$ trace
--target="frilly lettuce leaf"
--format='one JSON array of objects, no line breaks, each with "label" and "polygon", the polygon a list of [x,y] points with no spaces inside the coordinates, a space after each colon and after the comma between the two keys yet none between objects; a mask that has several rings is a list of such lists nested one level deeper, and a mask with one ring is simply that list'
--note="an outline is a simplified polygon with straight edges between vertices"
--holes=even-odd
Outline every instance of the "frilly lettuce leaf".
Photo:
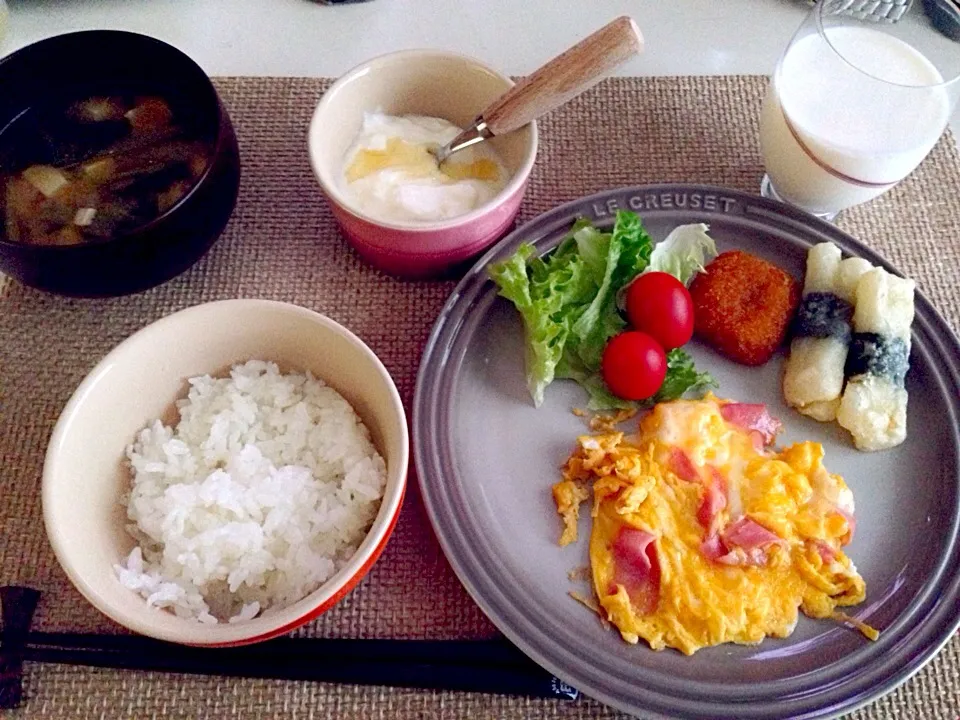
[{"label": "frilly lettuce leaf", "polygon": [[687,286],[696,274],[703,271],[706,264],[718,255],[714,241],[707,233],[709,227],[702,223],[677,226],[663,241],[656,244],[651,254],[647,271],[662,271],[673,275]]},{"label": "frilly lettuce leaf", "polygon": [[544,390],[553,380],[556,367],[564,351],[575,311],[592,297],[595,289],[583,262],[574,252],[553,256],[548,262],[534,256],[535,250],[532,245],[522,244],[512,257],[491,267],[490,275],[499,287],[499,294],[512,302],[520,314],[524,325],[525,337],[525,360],[528,389],[537,407],[542,403]]},{"label": "frilly lettuce leaf", "polygon": [[626,324],[617,308],[616,301],[619,290],[647,267],[653,246],[652,240],[643,227],[638,214],[621,210],[616,216],[613,231],[605,243],[598,238],[595,243],[586,243],[576,237],[587,232],[585,228],[579,230],[574,236],[583,257],[586,247],[594,253],[605,244],[607,248],[603,272],[596,295],[571,328],[571,351],[577,355],[582,365],[591,370],[599,369],[603,351],[609,339],[624,329]]},{"label": "frilly lettuce leaf", "polygon": [[692,358],[687,352],[680,348],[670,350],[667,354],[667,373],[663,384],[653,400],[653,404],[666,401],[678,399],[688,393],[696,395],[701,395],[709,389],[718,387],[717,381],[706,371],[697,371]]}]

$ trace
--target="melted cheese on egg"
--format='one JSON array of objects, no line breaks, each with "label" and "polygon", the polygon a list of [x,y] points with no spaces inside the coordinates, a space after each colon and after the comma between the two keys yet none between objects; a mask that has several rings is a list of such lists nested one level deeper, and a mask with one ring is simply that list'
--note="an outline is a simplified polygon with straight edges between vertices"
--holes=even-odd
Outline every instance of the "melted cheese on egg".
[{"label": "melted cheese on egg", "polygon": [[841,548],[851,537],[852,495],[842,479],[825,471],[821,445],[804,441],[777,452],[765,448],[749,430],[726,420],[721,410],[726,402],[708,395],[704,400],[662,403],[642,420],[638,439],[630,441],[617,431],[581,437],[553,492],[566,525],[564,541],[576,539],[576,509],[591,484],[594,498],[590,553],[594,587],[602,614],[617,627],[625,640],[635,644],[641,637],[655,650],[671,647],[690,655],[702,647],[728,642],[753,644],[767,636],[786,637],[796,628],[799,610],[814,618],[836,617],[836,607],[858,604],[865,598],[865,584]]}]

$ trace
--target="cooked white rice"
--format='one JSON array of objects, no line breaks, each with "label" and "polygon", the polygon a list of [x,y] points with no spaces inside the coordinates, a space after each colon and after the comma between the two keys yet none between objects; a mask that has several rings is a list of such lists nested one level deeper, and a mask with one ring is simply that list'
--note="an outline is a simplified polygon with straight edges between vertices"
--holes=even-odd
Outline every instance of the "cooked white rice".
[{"label": "cooked white rice", "polygon": [[132,491],[126,501],[130,532],[139,543],[122,565],[114,566],[121,584],[142,594],[148,604],[206,623],[243,621],[288,606],[312,592],[344,565],[362,542],[378,511],[386,482],[386,465],[371,442],[368,431],[344,397],[309,374],[281,374],[274,362],[250,361],[232,368],[229,378],[192,377],[188,397],[177,403],[181,421],[171,429],[157,420],[141,431],[126,453],[133,473]]}]

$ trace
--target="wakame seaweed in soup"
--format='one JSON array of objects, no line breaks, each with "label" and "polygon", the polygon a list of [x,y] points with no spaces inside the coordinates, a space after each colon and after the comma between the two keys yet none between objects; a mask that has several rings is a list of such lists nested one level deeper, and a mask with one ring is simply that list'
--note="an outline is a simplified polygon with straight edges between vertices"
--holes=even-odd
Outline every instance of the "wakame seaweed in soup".
[{"label": "wakame seaweed in soup", "polygon": [[211,159],[213,145],[180,120],[167,100],[153,96],[115,96],[99,96],[29,108],[0,133],[2,211],[5,237],[9,241],[39,245],[67,246],[111,238],[144,226],[177,204],[203,175]]}]

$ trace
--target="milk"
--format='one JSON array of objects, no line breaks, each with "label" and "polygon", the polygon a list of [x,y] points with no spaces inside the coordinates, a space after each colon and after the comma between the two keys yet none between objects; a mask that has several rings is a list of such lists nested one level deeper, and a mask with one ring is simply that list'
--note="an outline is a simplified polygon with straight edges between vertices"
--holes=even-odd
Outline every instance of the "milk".
[{"label": "milk", "polygon": [[950,102],[945,87],[926,87],[944,82],[939,72],[919,51],[898,38],[865,26],[828,27],[825,38],[816,31],[796,40],[787,51],[771,81],[762,107],[760,136],[765,168],[779,196],[815,213],[831,214],[876,197],[911,172],[934,146],[949,120]]}]

